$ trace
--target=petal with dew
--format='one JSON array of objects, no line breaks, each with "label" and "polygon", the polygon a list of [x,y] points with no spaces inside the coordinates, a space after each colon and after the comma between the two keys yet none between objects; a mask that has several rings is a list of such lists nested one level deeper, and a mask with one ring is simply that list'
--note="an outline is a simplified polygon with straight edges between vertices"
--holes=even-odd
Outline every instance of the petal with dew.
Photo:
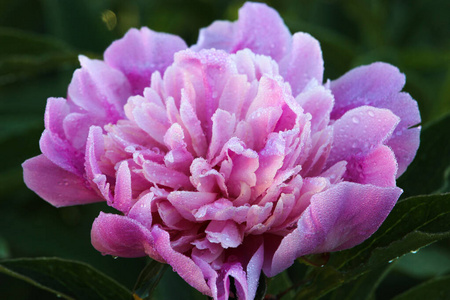
[{"label": "petal with dew", "polygon": [[51,204],[57,207],[67,206],[81,204],[85,204],[104,201],[96,192],[89,188],[87,182],[83,178],[65,170],[54,164],[43,155],[39,155],[25,161],[22,165],[24,173],[24,180],[27,187]]},{"label": "petal with dew", "polygon": [[347,182],[342,182],[329,189],[312,196],[310,205],[303,213],[297,224],[297,228],[291,233],[284,237],[273,256],[271,265],[264,270],[268,276],[274,276],[291,265],[296,258],[308,254],[343,250],[357,245],[372,235],[385,219],[395,204],[402,191],[399,187],[392,187],[386,188]]},{"label": "petal with dew", "polygon": [[151,74],[156,71],[163,73],[168,66],[173,62],[173,54],[188,47],[183,40],[177,36],[169,34],[156,32],[144,27],[140,29],[130,29],[123,38],[112,43],[104,53],[105,62],[110,66],[121,71],[128,79],[133,89],[133,94],[141,94],[145,87],[150,86],[150,82]]}]

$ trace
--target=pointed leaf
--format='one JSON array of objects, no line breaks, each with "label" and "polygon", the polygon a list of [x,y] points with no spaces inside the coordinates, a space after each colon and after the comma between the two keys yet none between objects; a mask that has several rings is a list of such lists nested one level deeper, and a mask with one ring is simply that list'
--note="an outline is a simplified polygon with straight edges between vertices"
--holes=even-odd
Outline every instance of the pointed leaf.
[{"label": "pointed leaf", "polygon": [[81,262],[66,260],[58,258],[33,258],[31,259],[20,259],[4,260],[0,261],[0,272],[15,277],[67,299],[84,299],[88,300],[109,299],[127,300],[131,299],[131,292],[111,278],[100,272],[89,265]]},{"label": "pointed leaf", "polygon": [[133,297],[136,299],[140,299],[144,300],[151,299],[151,295],[158,284],[164,273],[167,269],[168,265],[160,263],[154,260],[152,260],[142,271],[140,274],[133,290]]},{"label": "pointed leaf", "polygon": [[440,299],[444,300],[446,299],[450,299],[450,276],[446,276],[442,277],[436,278],[425,282],[393,298],[393,300],[411,300],[434,299]]}]

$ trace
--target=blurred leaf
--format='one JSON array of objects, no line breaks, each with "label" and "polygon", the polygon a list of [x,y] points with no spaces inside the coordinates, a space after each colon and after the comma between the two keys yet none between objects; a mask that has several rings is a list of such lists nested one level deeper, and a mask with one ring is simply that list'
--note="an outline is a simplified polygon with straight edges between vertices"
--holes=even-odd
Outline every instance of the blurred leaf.
[{"label": "blurred leaf", "polygon": [[428,279],[434,277],[441,276],[447,273],[450,273],[450,259],[449,252],[444,250],[442,247],[434,247],[439,245],[434,244],[421,250],[416,253],[410,253],[400,258],[393,268],[398,272],[404,273],[411,277],[422,279]]},{"label": "blurred leaf", "polygon": [[356,299],[361,300],[370,300],[375,295],[375,291],[379,285],[386,276],[392,269],[393,265],[382,265],[361,276],[355,280],[347,283],[341,286],[332,292],[327,299],[332,300],[352,300]]},{"label": "blurred leaf", "polygon": [[152,260],[142,271],[139,276],[135,286],[133,290],[133,297],[136,299],[149,300],[154,290],[158,284],[163,275],[167,268],[168,264],[163,264],[154,260]]},{"label": "blurred leaf", "polygon": [[360,245],[348,250],[333,253],[329,263],[325,267],[313,269],[307,276],[308,283],[297,293],[297,299],[306,299],[323,295],[347,282],[354,280],[372,270],[382,266],[388,262],[392,262],[399,257],[412,251],[416,251],[420,248],[442,239],[450,237],[450,193],[441,195],[421,196],[408,198],[398,202],[386,220],[377,232],[370,238]]},{"label": "blurred leaf", "polygon": [[111,5],[110,1],[102,1],[80,0],[75,1],[69,0],[42,0],[43,12],[49,33],[65,42],[75,48],[82,51],[90,51],[98,53],[102,53],[116,37],[113,32],[109,30],[107,24],[102,21],[102,14]]},{"label": "blurred leaf", "polygon": [[33,259],[22,259],[6,260],[0,261],[0,272],[4,273],[23,280],[38,287],[54,293],[67,299],[93,299],[91,300],[106,299],[129,300],[132,294],[124,287],[112,279],[90,266],[84,263],[56,258],[35,258]]},{"label": "blurred leaf", "polygon": [[3,47],[0,47],[0,86],[21,80],[33,75],[44,73],[53,70],[61,68],[65,66],[72,66],[78,64],[77,59],[77,55],[68,47],[59,41],[51,38],[16,30],[4,28],[0,28],[0,43]]},{"label": "blurred leaf", "polygon": [[409,290],[392,299],[395,300],[421,300],[426,299],[441,300],[445,300],[450,299],[450,276],[445,276],[433,279],[432,279]]},{"label": "blurred leaf", "polygon": [[408,168],[407,172],[400,177],[397,184],[404,189],[404,197],[422,194],[427,194],[439,192],[446,185],[445,178],[445,173],[450,164],[450,141],[449,137],[450,131],[450,113],[442,118],[425,126],[422,131],[420,147],[414,160]]},{"label": "blurred leaf", "polygon": [[158,300],[163,299],[178,299],[201,300],[205,300],[207,297],[192,287],[185,281],[175,272],[169,267],[161,279],[159,284],[155,289],[152,295],[152,299]]}]

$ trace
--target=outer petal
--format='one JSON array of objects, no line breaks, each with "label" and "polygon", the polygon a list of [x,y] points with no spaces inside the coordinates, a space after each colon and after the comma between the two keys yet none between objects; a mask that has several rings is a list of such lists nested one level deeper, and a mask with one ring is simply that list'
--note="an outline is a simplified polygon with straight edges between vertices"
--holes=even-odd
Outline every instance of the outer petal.
[{"label": "outer petal", "polygon": [[335,97],[335,105],[331,115],[332,119],[337,119],[347,111],[353,108],[364,105],[390,109],[393,113],[400,117],[401,121],[399,125],[390,139],[387,143],[393,150],[399,165],[398,177],[402,174],[413,159],[419,146],[419,142],[420,128],[408,129],[409,127],[419,124],[421,120],[416,101],[414,101],[407,93],[399,93],[403,87],[405,82],[405,76],[394,66],[384,63],[376,63],[369,65],[356,68],[350,71],[338,79],[331,82],[331,89]]},{"label": "outer petal", "polygon": [[341,160],[346,160],[355,155],[365,156],[373,149],[386,141],[391,135],[400,119],[389,110],[376,108],[368,106],[364,106],[353,109],[349,111],[333,124],[333,144],[327,164],[328,167]]},{"label": "outer petal", "polygon": [[343,250],[357,245],[372,235],[385,219],[395,204],[402,191],[400,188],[394,187],[384,188],[371,185],[363,185],[347,182],[342,182],[327,190],[312,197],[310,206],[304,212],[298,222],[296,229],[282,240],[278,248],[274,253],[270,267],[265,266],[265,273],[269,276],[274,276],[291,265],[296,258],[308,254]]},{"label": "outer petal", "polygon": [[164,33],[158,33],[144,27],[139,30],[135,29],[130,29],[122,39],[116,41],[105,51],[104,56],[105,62],[110,66],[121,71],[127,77],[133,88],[133,94],[142,94],[144,88],[150,86],[150,82],[151,74],[156,71],[163,73],[168,66],[173,62],[173,54],[188,47],[183,40],[177,36]]},{"label": "outer petal", "polygon": [[29,159],[22,164],[24,171],[24,180],[28,188],[29,188],[35,192],[42,198],[57,207],[74,205],[91,203],[104,200],[100,196],[91,189],[88,188],[84,179],[59,167],[46,158],[44,155],[40,155]]},{"label": "outer petal", "polygon": [[239,11],[239,19],[234,23],[230,23],[222,21],[216,22],[207,28],[201,29],[197,44],[191,48],[196,51],[211,48],[222,49],[230,53],[234,53],[247,47],[255,53],[271,56],[275,60],[279,61],[285,54],[290,47],[291,39],[290,33],[278,13],[273,9],[262,3],[253,3],[247,2]]},{"label": "outer petal", "polygon": [[[145,256],[150,253],[147,249],[152,248],[153,243],[153,239],[149,230],[148,230],[138,222],[128,217],[114,214],[107,214],[100,211],[100,214],[94,221],[91,233],[91,241],[93,246],[99,251],[104,254],[123,257],[138,257]],[[159,257],[153,257],[158,260],[162,259]]]},{"label": "outer petal", "polygon": [[290,83],[292,90],[294,96],[298,95],[309,82],[314,78],[320,85],[323,79],[324,65],[322,54],[319,42],[309,34],[300,32],[292,36],[292,46],[291,50],[280,62],[280,72],[284,79]]}]

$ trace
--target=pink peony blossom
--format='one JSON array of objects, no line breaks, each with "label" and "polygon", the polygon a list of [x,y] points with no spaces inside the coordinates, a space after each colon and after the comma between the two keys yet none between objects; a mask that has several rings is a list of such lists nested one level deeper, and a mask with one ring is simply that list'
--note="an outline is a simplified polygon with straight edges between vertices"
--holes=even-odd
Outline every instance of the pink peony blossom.
[{"label": "pink peony blossom", "polygon": [[402,190],[396,186],[396,178],[402,174],[414,157],[419,144],[420,127],[408,128],[420,122],[417,104],[407,93],[400,92],[406,80],[398,69],[386,63],[376,63],[354,69],[335,81],[323,83],[323,62],[319,43],[307,33],[290,34],[277,12],[263,4],[247,3],[241,8],[237,22],[218,21],[200,31],[198,43],[190,48],[178,37],[145,29],[133,29],[106,50],[103,61],[80,56],[81,68],[75,71],[66,98],[48,98],[45,116],[45,129],[40,141],[42,154],[23,163],[25,181],[29,188],[56,207],[105,201],[122,214],[101,213],[94,222],[91,234],[93,246],[104,254],[125,257],[149,256],[158,261],[170,264],[180,276],[199,291],[216,299],[227,299],[230,292],[230,278],[234,277],[238,299],[254,299],[261,271],[268,276],[274,276],[289,267],[297,257],[309,254],[343,250],[359,244],[375,232],[394,206]]}]

